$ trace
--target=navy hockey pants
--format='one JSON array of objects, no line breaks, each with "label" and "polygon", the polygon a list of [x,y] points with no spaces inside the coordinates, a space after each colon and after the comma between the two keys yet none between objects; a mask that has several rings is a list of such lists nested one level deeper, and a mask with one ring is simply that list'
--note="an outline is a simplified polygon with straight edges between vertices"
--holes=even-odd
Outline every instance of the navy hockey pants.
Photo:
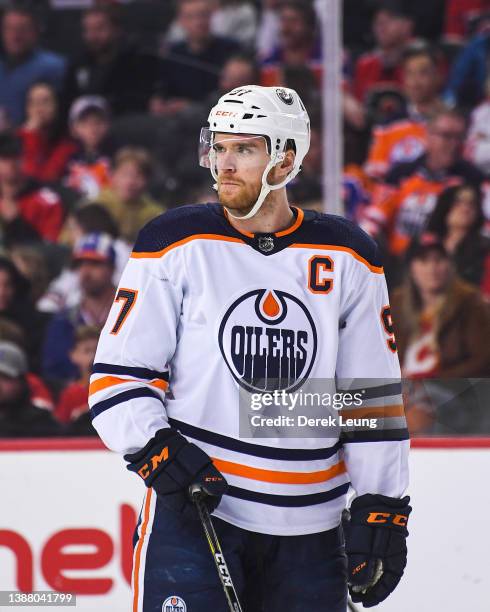
[{"label": "navy hockey pants", "polygon": [[[292,536],[274,536],[250,532],[213,517],[213,522],[236,589],[245,612],[345,612],[347,607],[347,590],[346,583],[347,567],[342,534],[340,528],[310,535]],[[164,506],[152,490],[146,496],[135,538],[135,548],[133,570],[133,612],[229,612],[228,606],[200,521],[188,520]]]}]

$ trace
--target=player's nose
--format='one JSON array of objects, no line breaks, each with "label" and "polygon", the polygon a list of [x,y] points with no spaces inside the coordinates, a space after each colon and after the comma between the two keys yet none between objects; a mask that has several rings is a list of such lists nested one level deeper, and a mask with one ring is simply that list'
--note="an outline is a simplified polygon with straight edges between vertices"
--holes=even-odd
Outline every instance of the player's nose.
[{"label": "player's nose", "polygon": [[236,169],[236,161],[235,156],[233,152],[225,152],[218,160],[218,170],[224,172],[234,172]]}]

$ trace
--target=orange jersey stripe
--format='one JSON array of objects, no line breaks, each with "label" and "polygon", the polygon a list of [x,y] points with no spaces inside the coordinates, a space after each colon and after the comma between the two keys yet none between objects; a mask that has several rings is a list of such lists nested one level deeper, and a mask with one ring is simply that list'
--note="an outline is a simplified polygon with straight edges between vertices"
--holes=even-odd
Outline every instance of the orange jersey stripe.
[{"label": "orange jersey stripe", "polygon": [[343,410],[339,411],[341,415],[346,418],[363,418],[361,417],[369,418],[369,417],[373,418],[377,417],[381,418],[392,417],[401,417],[405,416],[403,404],[397,405],[389,405],[382,407],[364,407],[353,409]]},{"label": "orange jersey stripe", "polygon": [[143,381],[139,379],[125,379],[113,376],[105,376],[101,378],[96,380],[89,385],[89,396],[99,391],[109,387],[121,384],[128,383],[136,381],[140,382],[144,382],[152,386],[161,390],[166,391],[168,387],[168,383],[166,381],[159,379],[154,379],[151,381]]},{"label": "orange jersey stripe", "polygon": [[[290,206],[297,211],[297,216],[295,221],[292,226],[284,230],[272,234],[276,237],[281,237],[289,234],[297,230],[303,221],[304,217],[304,213],[303,210],[295,206]],[[233,226],[235,230],[244,235],[250,238],[254,238],[254,233],[249,232],[242,229],[237,228]],[[231,226],[232,224],[230,221],[229,215],[226,209],[223,209],[224,214]]]},{"label": "orange jersey stripe", "polygon": [[384,273],[383,267],[374,266],[361,256],[357,252],[350,248],[336,245],[328,245],[306,244],[296,243],[291,245],[287,248],[302,248],[311,249],[330,250],[337,251],[346,252],[350,254],[357,260],[364,264],[370,270],[375,273],[380,274]]},{"label": "orange jersey stripe", "polygon": [[144,510],[144,515],[140,537],[138,541],[135,553],[135,561],[133,571],[133,612],[138,612],[139,582],[139,575],[141,556],[141,551],[149,520],[151,496],[152,496],[152,490],[150,487],[147,491]]},{"label": "orange jersey stripe", "polygon": [[161,257],[171,250],[194,240],[211,240],[237,243],[242,244],[246,244],[241,239],[237,238],[213,234],[195,234],[179,241],[178,241],[159,251],[153,252],[132,252],[130,258],[159,258]]},{"label": "orange jersey stripe", "polygon": [[275,233],[276,238],[277,237],[281,237],[289,234],[297,230],[303,221],[304,217],[304,213],[303,210],[296,207],[291,207],[297,209],[297,217],[295,223],[290,227],[282,231]]},{"label": "orange jersey stripe", "polygon": [[260,481],[281,484],[312,484],[325,482],[337,476],[346,472],[345,463],[341,461],[327,469],[313,472],[286,472],[256,468],[215,458],[212,458],[214,466],[223,473]]}]

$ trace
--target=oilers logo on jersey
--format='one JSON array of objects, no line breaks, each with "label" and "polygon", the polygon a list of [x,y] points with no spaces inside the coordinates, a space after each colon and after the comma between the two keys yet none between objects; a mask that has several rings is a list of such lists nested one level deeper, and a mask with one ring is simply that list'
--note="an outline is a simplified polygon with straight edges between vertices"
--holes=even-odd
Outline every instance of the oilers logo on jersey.
[{"label": "oilers logo on jersey", "polygon": [[162,612],[187,612],[187,607],[184,601],[181,597],[173,595],[164,601],[162,607]]},{"label": "oilers logo on jersey", "polygon": [[293,391],[302,385],[307,378],[314,364],[317,350],[317,333],[314,321],[306,306],[296,297],[283,291],[262,288],[250,291],[235,299],[222,318],[219,330],[219,344],[222,356],[234,378],[242,388],[250,392],[266,392],[277,390]]}]

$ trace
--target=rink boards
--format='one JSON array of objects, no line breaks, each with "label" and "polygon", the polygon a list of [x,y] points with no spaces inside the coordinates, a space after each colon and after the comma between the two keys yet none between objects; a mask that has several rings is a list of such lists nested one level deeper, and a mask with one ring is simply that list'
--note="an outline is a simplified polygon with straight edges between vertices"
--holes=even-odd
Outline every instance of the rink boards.
[{"label": "rink boards", "polygon": [[[131,612],[131,598],[132,534],[140,507],[143,490],[143,484],[125,469],[120,457],[103,449],[98,440],[0,441],[0,486],[2,500],[0,518],[0,590],[53,590],[77,592],[77,612],[112,610]],[[490,581],[488,573],[488,529],[486,511],[490,506],[490,495],[487,476],[490,471],[490,439],[466,439],[416,440],[411,451],[411,493],[414,510],[410,519],[409,562],[403,582],[389,600],[377,608],[381,612],[459,612],[463,609],[473,612],[487,612]],[[49,608],[21,607],[25,611]]]}]

